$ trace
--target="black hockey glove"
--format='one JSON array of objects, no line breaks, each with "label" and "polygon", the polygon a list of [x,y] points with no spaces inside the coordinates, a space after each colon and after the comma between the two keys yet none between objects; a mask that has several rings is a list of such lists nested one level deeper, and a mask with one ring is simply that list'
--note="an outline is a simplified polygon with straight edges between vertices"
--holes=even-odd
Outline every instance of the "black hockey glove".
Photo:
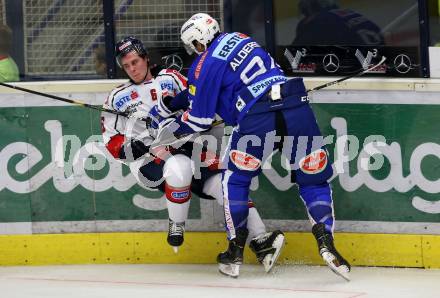
[{"label": "black hockey glove", "polygon": [[120,159],[128,160],[133,161],[131,160],[136,160],[144,155],[149,152],[150,146],[145,145],[141,140],[135,139],[131,139],[130,142],[125,143],[122,148],[120,152]]}]

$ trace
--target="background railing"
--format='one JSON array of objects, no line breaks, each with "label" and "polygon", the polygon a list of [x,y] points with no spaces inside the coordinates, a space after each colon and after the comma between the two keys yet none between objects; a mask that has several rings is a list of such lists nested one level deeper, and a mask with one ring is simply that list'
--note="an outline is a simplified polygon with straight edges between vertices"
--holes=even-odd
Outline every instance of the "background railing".
[{"label": "background railing", "polygon": [[[289,75],[342,75],[358,67],[353,55],[358,49],[365,55],[369,51],[377,51],[388,58],[384,72],[375,74],[402,77],[429,77],[428,45],[439,45],[440,28],[439,17],[439,0],[328,0],[322,1],[310,0],[146,0],[0,0],[0,21],[7,24],[13,31],[13,50],[11,55],[19,66],[21,80],[28,80],[115,78],[123,76],[116,67],[113,55],[114,43],[126,35],[134,35],[143,41],[150,51],[152,63],[165,63],[169,55],[178,55],[186,69],[191,61],[183,50],[179,35],[181,25],[194,13],[207,12],[220,21],[226,31],[240,31],[250,35],[269,50]],[[380,43],[374,43],[374,38],[359,44],[348,39],[330,44],[322,44],[323,36],[312,34],[316,39],[305,44],[298,43],[298,27],[305,18],[302,5],[316,1],[322,3],[335,3],[341,11],[353,11],[379,27]],[[350,64],[333,73],[327,72],[319,65],[327,54],[336,54],[343,63]],[[286,48],[293,55],[305,48],[310,54],[296,70],[285,56]],[[396,65],[399,55],[407,55],[411,61],[410,69],[400,74]],[[354,18],[350,26],[359,20]]]},{"label": "background railing", "polygon": [[103,44],[102,0],[78,0],[74,1],[62,0],[40,0],[38,1],[25,1],[23,18],[24,24],[25,56],[25,74],[32,76],[63,76],[74,73],[78,75],[91,74],[95,73],[92,51],[89,47],[97,47]]},{"label": "background railing", "polygon": [[5,8],[4,0],[1,0],[0,3],[0,24],[6,24],[6,20],[5,11],[4,6]]},{"label": "background railing", "polygon": [[[34,0],[1,0],[1,15],[8,15],[4,18],[14,33],[14,49],[11,54],[19,66],[22,80],[71,79],[79,79],[115,77],[117,72],[114,68],[113,50],[114,42],[128,35],[134,35],[143,41],[155,58],[155,63],[159,63],[163,53],[173,49],[180,50],[181,46],[179,33],[181,25],[193,14],[197,12],[206,12],[221,20],[223,13],[223,2],[219,0],[156,0],[150,1],[132,0]],[[105,23],[106,19],[105,11],[112,11],[110,30],[106,30]],[[161,52],[156,54],[155,48],[160,48]],[[114,35],[109,39],[107,34]]]}]

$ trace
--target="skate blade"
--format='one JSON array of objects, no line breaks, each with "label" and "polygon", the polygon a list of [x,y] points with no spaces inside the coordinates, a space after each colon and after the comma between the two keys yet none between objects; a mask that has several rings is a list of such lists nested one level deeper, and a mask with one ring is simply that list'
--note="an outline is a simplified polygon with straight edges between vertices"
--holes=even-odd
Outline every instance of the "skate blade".
[{"label": "skate blade", "polygon": [[348,267],[345,265],[336,266],[334,262],[335,258],[336,257],[332,254],[328,252],[324,252],[322,255],[322,257],[327,264],[328,266],[333,272],[341,277],[347,281],[350,281],[349,271],[350,271]]},{"label": "skate blade", "polygon": [[266,273],[269,273],[272,269],[276,263],[283,247],[285,242],[285,236],[281,234],[275,238],[273,245],[276,249],[274,253],[275,254],[269,254],[265,256],[262,262],[263,265],[265,269]]},{"label": "skate blade", "polygon": [[173,246],[173,250],[175,254],[177,254],[179,250],[179,247],[175,246]]},{"label": "skate blade", "polygon": [[220,262],[219,267],[219,272],[225,275],[230,277],[237,278],[239,275],[239,269],[240,265],[236,264],[221,264]]}]

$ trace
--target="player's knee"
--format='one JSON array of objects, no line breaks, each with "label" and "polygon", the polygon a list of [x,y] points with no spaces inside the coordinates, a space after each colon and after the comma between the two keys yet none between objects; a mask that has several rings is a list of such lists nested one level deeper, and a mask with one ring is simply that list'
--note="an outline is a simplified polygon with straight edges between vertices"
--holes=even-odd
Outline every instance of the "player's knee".
[{"label": "player's knee", "polygon": [[249,208],[247,204],[247,201],[244,202],[240,200],[228,199],[225,198],[225,203],[228,204],[230,210],[234,212],[234,214],[238,214],[245,215],[245,217],[246,219],[249,212]]},{"label": "player's knee", "polygon": [[192,171],[191,160],[187,156],[180,154],[169,157],[165,162],[163,174],[165,178],[166,184],[170,186],[179,188],[188,186],[191,184],[192,176],[193,176]]}]

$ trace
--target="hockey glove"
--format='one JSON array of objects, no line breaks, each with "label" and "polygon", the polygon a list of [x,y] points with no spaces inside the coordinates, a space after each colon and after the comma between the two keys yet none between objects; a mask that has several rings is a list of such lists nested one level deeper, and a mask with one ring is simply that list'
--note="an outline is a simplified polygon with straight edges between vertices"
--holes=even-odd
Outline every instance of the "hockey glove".
[{"label": "hockey glove", "polygon": [[179,135],[177,136],[173,133],[178,129],[178,125],[173,118],[168,118],[160,123],[156,138],[151,145],[151,149],[155,149],[156,147],[165,146],[170,146],[176,149],[181,147],[182,145],[191,140],[194,136],[194,134],[186,135]]},{"label": "hockey glove", "polygon": [[122,148],[120,152],[120,159],[123,159],[128,161],[132,161],[136,160],[144,155],[149,152],[150,146],[145,145],[143,141],[136,139],[131,139],[130,141],[125,143]]}]

